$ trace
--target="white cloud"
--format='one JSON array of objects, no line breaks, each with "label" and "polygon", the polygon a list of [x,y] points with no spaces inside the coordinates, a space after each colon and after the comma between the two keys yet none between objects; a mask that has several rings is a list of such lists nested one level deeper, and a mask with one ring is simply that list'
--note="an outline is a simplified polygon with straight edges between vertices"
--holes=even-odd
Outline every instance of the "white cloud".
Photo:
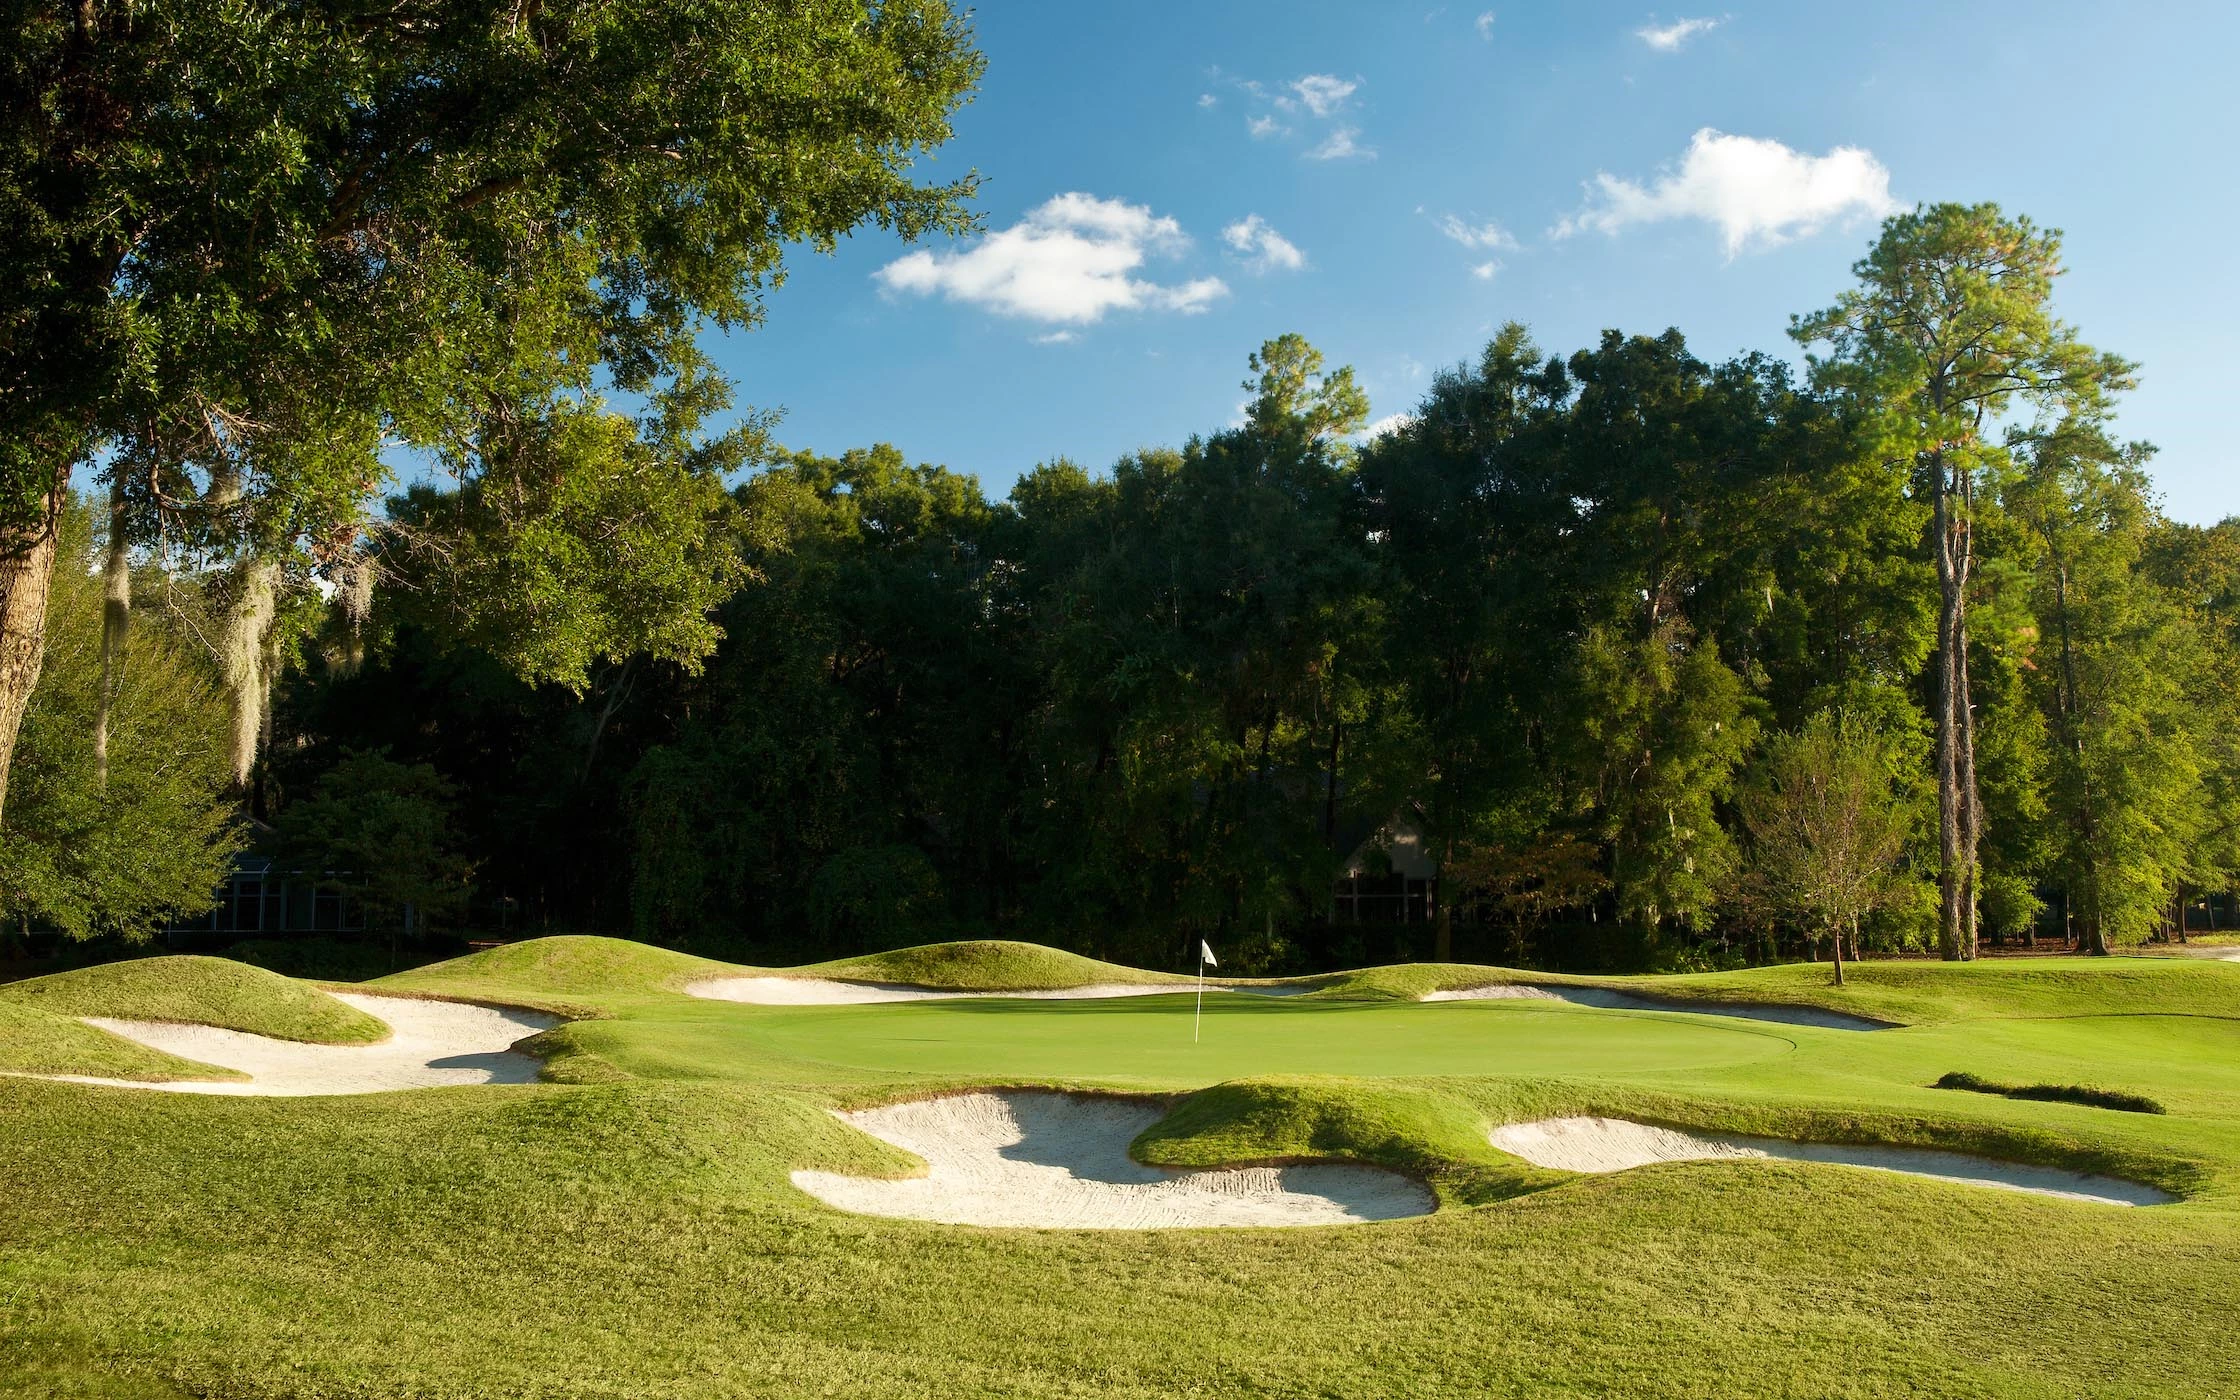
[{"label": "white cloud", "polygon": [[1474,27],[1481,40],[1491,42],[1496,22],[1496,15],[1494,11],[1489,10],[1479,13],[1474,22]]},{"label": "white cloud", "polygon": [[1197,106],[1202,109],[1217,106],[1219,98],[1213,93],[1202,93],[1197,100]]},{"label": "white cloud", "polygon": [[1473,266],[1470,271],[1473,278],[1483,281],[1491,281],[1501,269],[1502,265],[1498,260],[1489,260]]},{"label": "white cloud", "polygon": [[1515,250],[1518,245],[1514,237],[1497,222],[1489,221],[1473,226],[1452,213],[1441,216],[1434,222],[1443,235],[1471,250]]},{"label": "white cloud", "polygon": [[1222,230],[1222,238],[1228,246],[1246,258],[1253,271],[1264,273],[1272,270],[1295,271],[1304,268],[1306,260],[1302,251],[1270,226],[1259,214],[1252,214]]},{"label": "white cloud", "polygon": [[1071,330],[1061,330],[1032,337],[1033,343],[1048,345],[1074,343],[1078,338],[1078,333]]},{"label": "white cloud", "polygon": [[1287,134],[1289,129],[1272,116],[1261,114],[1248,119],[1247,128],[1250,135],[1255,139],[1266,139]]},{"label": "white cloud", "polygon": [[1341,126],[1333,129],[1321,143],[1305,153],[1308,158],[1318,160],[1336,160],[1354,158],[1374,159],[1376,151],[1359,143],[1358,138],[1360,134],[1357,128]]},{"label": "white cloud", "polygon": [[1559,239],[1590,229],[1612,234],[1629,225],[1681,218],[1699,219],[1718,225],[1728,257],[1752,246],[1770,247],[1837,222],[1886,215],[1901,207],[1889,194],[1890,173],[1868,150],[1839,146],[1821,157],[1800,153],[1776,141],[1730,135],[1708,128],[1697,131],[1676,169],[1667,169],[1649,186],[1601,172],[1587,186],[1587,205],[1551,230]]},{"label": "white cloud", "polygon": [[1698,17],[1679,19],[1669,24],[1660,26],[1652,21],[1635,31],[1635,35],[1653,49],[1665,53],[1678,52],[1690,39],[1719,27],[1723,20],[1711,18]]},{"label": "white cloud", "polygon": [[1358,82],[1345,80],[1326,74],[1310,74],[1296,80],[1289,85],[1301,103],[1317,118],[1327,118],[1340,109],[1359,87]]},{"label": "white cloud", "polygon": [[914,251],[880,269],[874,276],[890,292],[941,296],[1005,315],[1054,324],[1087,325],[1113,310],[1162,310],[1189,314],[1202,311],[1229,291],[1220,278],[1206,277],[1168,286],[1133,276],[1151,255],[1176,256],[1190,243],[1174,219],[1153,215],[1148,207],[1079,193],[1065,193],[1029,212],[1019,223],[989,234],[962,251]]},{"label": "white cloud", "polygon": [[1403,413],[1392,413],[1368,424],[1357,436],[1363,442],[1368,442],[1404,428],[1416,421],[1415,414]]}]

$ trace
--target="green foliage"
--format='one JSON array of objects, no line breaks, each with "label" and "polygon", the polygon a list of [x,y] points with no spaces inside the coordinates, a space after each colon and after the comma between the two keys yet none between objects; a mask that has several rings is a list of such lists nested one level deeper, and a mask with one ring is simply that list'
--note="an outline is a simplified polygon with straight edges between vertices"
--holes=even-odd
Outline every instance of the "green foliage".
[{"label": "green foliage", "polygon": [[2009,492],[2009,508],[2034,538],[2031,602],[2041,630],[2032,681],[2048,738],[2048,800],[2056,834],[2047,842],[2073,917],[2091,944],[2136,944],[2164,925],[2182,881],[2223,864],[2211,850],[2216,822],[2205,777],[2213,764],[2215,711],[2199,705],[2192,674],[2215,663],[2199,629],[2141,566],[2153,518],[2142,469],[2143,449],[2119,450],[2091,424],[2072,418],[2024,441],[2028,470]]},{"label": "green foliage", "polygon": [[451,822],[452,787],[428,764],[400,764],[380,753],[352,752],[321,777],[312,792],[292,803],[275,823],[272,850],[278,866],[311,872],[323,887],[339,890],[358,905],[369,929],[412,929],[449,920],[462,909],[470,889],[473,863],[458,850]]},{"label": "green foliage", "polygon": [[[415,538],[464,572],[460,612],[527,674],[583,685],[587,658],[640,648],[692,661],[708,649],[707,605],[728,576],[708,463],[679,464],[676,434],[655,428],[650,452],[624,451],[586,396],[604,383],[695,425],[724,398],[695,341],[700,329],[754,324],[790,244],[826,251],[868,223],[907,238],[966,229],[974,179],[915,181],[913,162],[945,141],[982,68],[965,20],[939,1],[790,4],[592,0],[531,10],[434,9],[411,13],[265,4],[11,9],[0,21],[9,102],[0,121],[0,376],[10,430],[0,451],[0,548],[26,549],[75,463],[94,462],[124,490],[140,543],[266,569],[281,561],[356,587],[366,561],[359,537],[391,476],[385,445],[419,449],[452,469],[464,499],[442,521],[454,539]],[[15,745],[13,694],[0,696],[0,755]]]},{"label": "green foliage", "polygon": [[105,964],[0,985],[0,1001],[33,1007],[55,1014],[179,1022],[214,1026],[284,1039],[327,1044],[360,1044],[380,1041],[389,1034],[386,1024],[307,985],[259,968],[222,958],[169,955]]},{"label": "green foliage", "polygon": [[233,803],[225,796],[232,777],[226,754],[227,709],[207,660],[165,614],[147,615],[130,633],[110,711],[109,772],[105,786],[98,777],[92,748],[93,720],[100,700],[103,584],[94,572],[89,515],[76,505],[65,517],[61,556],[53,581],[41,681],[25,717],[0,834],[0,920],[49,925],[77,940],[103,934],[137,940],[170,919],[205,911],[241,845]]},{"label": "green foliage", "polygon": [[[1892,811],[1934,800],[1938,640],[1954,619],[1923,535],[1939,529],[1932,457],[1963,487],[1969,570],[1961,582],[1978,830],[1959,871],[1993,936],[2019,941],[2085,884],[2059,833],[2075,808],[2050,694],[2040,458],[2058,440],[2074,456],[2129,375],[2050,317],[2054,240],[1993,210],[1938,209],[1894,221],[1851,297],[1799,328],[1835,352],[1807,385],[1762,355],[1707,364],[1677,335],[1618,335],[1556,360],[1510,325],[1469,365],[1440,377],[1404,427],[1349,449],[1359,390],[1296,334],[1260,346],[1245,424],[1091,471],[1057,459],[991,502],[973,477],[883,447],[784,457],[704,515],[710,460],[748,461],[761,427],[711,443],[696,436],[712,385],[685,375],[634,435],[589,404],[521,419],[543,434],[568,417],[614,463],[648,463],[668,486],[608,502],[599,466],[582,472],[590,520],[659,521],[654,614],[715,596],[711,531],[744,552],[721,607],[656,651],[629,651],[633,579],[603,575],[585,528],[548,539],[501,520],[453,556],[485,584],[561,618],[545,675],[588,687],[582,698],[496,686],[497,657],[543,627],[526,613],[469,649],[467,619],[437,616],[441,587],[389,605],[394,649],[362,677],[302,686],[304,748],[282,788],[296,792],[336,750],[375,743],[459,782],[464,843],[488,857],[484,886],[540,905],[533,927],[607,928],[762,962],[836,956],[932,938],[1021,933],[1099,957],[1181,970],[1201,936],[1255,972],[1467,953],[1571,967],[1713,968],[1784,957],[1813,921],[1769,913],[1744,835],[1745,778],[1765,769],[1765,745],[1838,711],[1891,738]],[[2154,857],[2124,898],[2126,938],[2141,936],[2178,891],[2226,885],[2239,862],[2239,714],[2198,639],[2239,635],[2220,536],[2184,537],[2140,505],[2123,546],[2167,619],[2134,663],[2154,669],[2152,740],[2100,748],[2155,827],[2109,829]],[[1332,884],[1361,838],[1401,817],[1442,873],[1428,924],[1345,924]],[[1934,387],[1900,314],[1931,265],[1982,245],[2003,261],[1951,316],[1997,355],[1945,364]],[[1929,947],[1941,917],[1924,890],[1905,883],[1845,913],[1869,948]],[[497,509],[472,491],[423,499],[432,515]],[[1901,859],[1946,864],[1926,823]],[[1949,391],[1966,400],[1945,419],[1913,401]],[[1923,445],[1924,413],[1958,435]]]},{"label": "green foliage", "polygon": [[597,662],[617,663],[638,654],[696,669],[722,636],[713,613],[742,580],[732,505],[718,466],[681,457],[669,444],[642,440],[632,422],[593,403],[562,403],[534,416],[485,425],[478,438],[479,468],[457,472],[468,484],[452,493],[417,485],[391,506],[391,529],[414,585],[400,594],[403,608],[427,612],[462,644],[479,647],[526,681],[556,683],[582,694]]},{"label": "green foliage", "polygon": [[1908,779],[1921,760],[1917,749],[1849,711],[1817,714],[1797,733],[1772,736],[1761,751],[1752,783],[1740,794],[1741,819],[1752,840],[1750,868],[1755,892],[1779,915],[1791,917],[1838,940],[1862,920],[1906,898],[1920,882],[1902,863],[1921,820]]}]

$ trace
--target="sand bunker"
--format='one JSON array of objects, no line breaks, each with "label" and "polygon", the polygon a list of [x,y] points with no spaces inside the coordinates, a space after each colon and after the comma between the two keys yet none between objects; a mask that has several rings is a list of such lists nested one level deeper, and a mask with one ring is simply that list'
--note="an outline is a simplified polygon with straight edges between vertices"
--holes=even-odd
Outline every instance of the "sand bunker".
[{"label": "sand bunker", "polygon": [[926,1175],[902,1180],[865,1179],[818,1171],[796,1171],[791,1178],[800,1189],[844,1211],[945,1223],[1028,1228],[1128,1229],[1345,1224],[1425,1215],[1436,1205],[1428,1189],[1410,1178],[1376,1168],[1333,1164],[1179,1172],[1140,1165],[1126,1153],[1132,1138],[1163,1116],[1162,1108],[1139,1101],[1035,1091],[966,1093],[840,1114],[844,1121],[926,1159]]},{"label": "sand bunker", "polygon": [[535,1082],[541,1062],[509,1048],[524,1037],[560,1024],[559,1018],[527,1010],[395,997],[334,993],[336,998],[389,1024],[392,1036],[375,1045],[315,1045],[202,1026],[87,1017],[87,1023],[160,1051],[250,1074],[249,1082],[191,1081],[153,1083],[82,1076],[50,1076],[76,1082],[204,1094],[274,1096],[357,1094],[446,1085]]},{"label": "sand bunker", "polygon": [[1542,1167],[1589,1173],[1616,1172],[1653,1163],[1702,1160],[1775,1159],[1839,1164],[2096,1203],[2128,1206],[2165,1204],[2177,1198],[2145,1184],[2061,1169],[2020,1164],[1931,1149],[1796,1142],[1735,1135],[1709,1135],[1609,1118],[1573,1117],[1503,1125],[1489,1135],[1495,1147]]},{"label": "sand bunker", "polygon": [[1557,1000],[1602,1009],[1696,1013],[1841,1030],[1877,1030],[1893,1028],[1890,1023],[1816,1008],[1766,1004],[1724,1004],[1659,1000],[1608,989],[1544,984],[1499,984],[1474,988],[1436,991],[1423,995],[1422,1001],[1509,999]]},{"label": "sand bunker", "polygon": [[[836,1005],[967,999],[1010,999],[1055,1000],[1098,999],[1195,992],[1195,984],[1094,984],[1062,989],[994,992],[939,990],[912,985],[773,976],[734,976],[696,981],[683,988],[691,996],[756,1005]],[[1299,995],[1312,987],[1231,987],[1207,985],[1206,993],[1234,991],[1260,995]]]}]

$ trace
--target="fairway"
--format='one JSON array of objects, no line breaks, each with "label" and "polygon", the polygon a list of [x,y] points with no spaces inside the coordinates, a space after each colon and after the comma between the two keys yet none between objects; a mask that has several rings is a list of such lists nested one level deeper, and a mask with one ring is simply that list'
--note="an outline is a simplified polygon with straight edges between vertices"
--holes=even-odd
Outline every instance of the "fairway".
[{"label": "fairway", "polygon": [[1232,995],[1209,997],[1199,1040],[1192,1042],[1193,999],[1183,994],[1087,1002],[959,1001],[868,1007],[768,1008],[733,1013],[710,1026],[773,1053],[876,1073],[1003,1078],[1021,1077],[1194,1088],[1233,1078],[1277,1074],[1317,1074],[1374,1077],[1438,1075],[1542,1076],[1569,1073],[1619,1076],[1740,1064],[1787,1055],[1802,1038],[1852,1034],[1651,1013],[1610,1013],[1540,1002],[1367,1003],[1297,1002]]}]

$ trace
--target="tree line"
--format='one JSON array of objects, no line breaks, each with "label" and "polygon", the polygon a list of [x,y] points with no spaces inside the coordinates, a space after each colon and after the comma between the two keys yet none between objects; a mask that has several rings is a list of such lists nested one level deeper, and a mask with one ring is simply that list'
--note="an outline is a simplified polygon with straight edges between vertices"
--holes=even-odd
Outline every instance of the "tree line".
[{"label": "tree line", "polygon": [[[1790,328],[1805,368],[1766,354],[1707,364],[1671,331],[1550,355],[1515,325],[1437,380],[1402,425],[1364,442],[1365,396],[1296,334],[1252,355],[1245,421],[1093,471],[1044,462],[993,501],[974,478],[877,445],[831,457],[783,451],[704,358],[702,329],[752,324],[785,250],[873,221],[910,236],[969,227],[972,181],[912,181],[980,72],[967,28],[941,4],[656,6],[597,0],[513,13],[335,7],[28,7],[9,18],[0,178],[10,283],[0,324],[0,908],[20,926],[132,936],[192,910],[243,842],[350,888],[377,921],[607,931],[773,957],[999,932],[1155,963],[1207,936],[1253,967],[1456,954],[1691,963],[1903,946],[1970,958],[1983,941],[2055,933],[2093,951],[2185,928],[2187,901],[2235,887],[2240,523],[2196,529],[2157,512],[2143,446],[2114,436],[2113,411],[2137,373],[2055,316],[2059,236],[1990,206],[1930,205],[1888,220],[1847,289]],[[1420,926],[1347,925],[1333,883],[1403,828],[1438,868]],[[387,463],[403,450],[429,469],[401,492]]]}]

